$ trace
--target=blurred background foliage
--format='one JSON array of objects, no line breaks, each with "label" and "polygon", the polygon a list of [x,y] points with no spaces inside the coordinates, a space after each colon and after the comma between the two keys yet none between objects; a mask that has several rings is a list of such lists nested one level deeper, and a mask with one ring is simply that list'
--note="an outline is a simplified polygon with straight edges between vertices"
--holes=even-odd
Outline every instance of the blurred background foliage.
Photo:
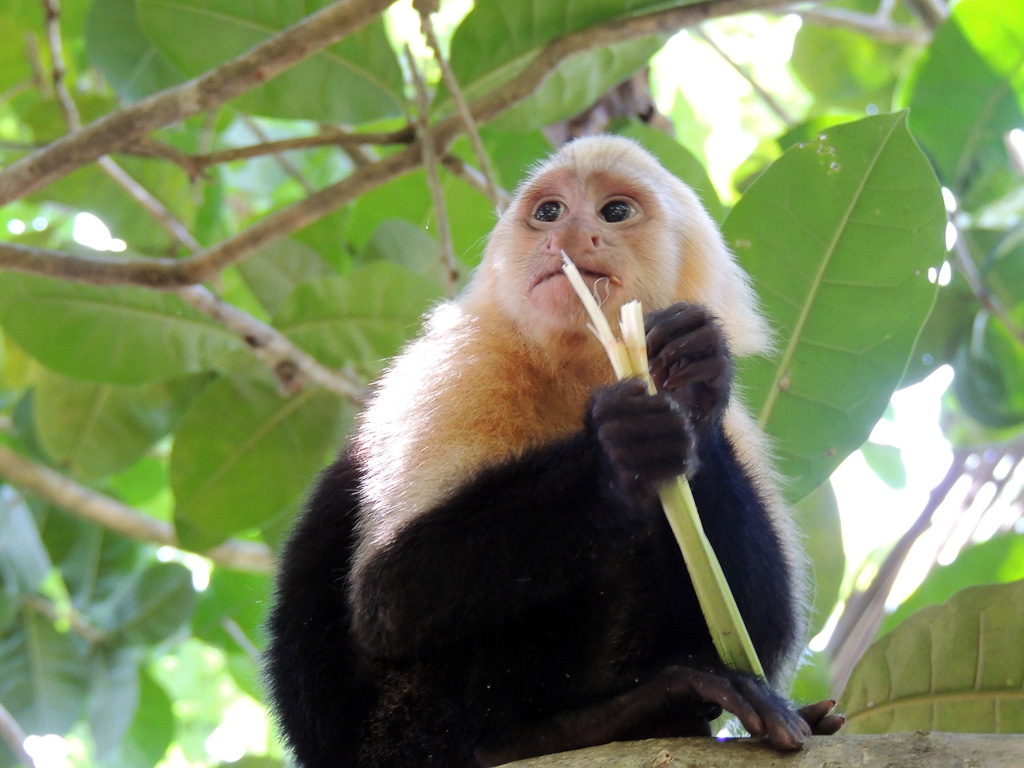
[{"label": "blurred background foliage", "polygon": [[[67,163],[51,184],[19,187],[17,172],[60,136],[203,76],[332,4],[206,0],[3,0],[0,11],[0,245],[0,732],[0,765],[79,766],[275,766],[285,761],[262,704],[258,659],[275,550],[312,477],[343,444],[364,387],[417,328],[424,311],[460,287],[478,260],[501,203],[530,166],[570,137],[599,129],[635,137],[698,191],[756,284],[778,336],[777,351],[739,367],[744,398],[773,438],[813,564],[815,636],[793,690],[799,700],[843,695],[851,730],[1024,731],[1022,487],[1024,436],[1024,8],[1017,0],[854,0],[799,4],[696,23],[670,16],[687,2],[447,0],[431,15],[437,46],[429,45],[412,4],[351,0],[333,5],[365,11],[368,23],[233,99],[195,110],[129,142],[105,134],[104,160]],[[156,289],[140,279],[99,280],[64,271],[73,259],[166,263],[233,248],[236,254],[193,286]],[[440,61],[444,60],[476,117],[485,157],[467,139]],[[441,163],[402,160],[425,124],[434,126]],[[321,190],[344,190],[305,216]],[[420,110],[415,83],[425,78],[429,108]],[[658,27],[629,26],[644,17],[670,20]],[[958,692],[973,702],[948,708]]]}]

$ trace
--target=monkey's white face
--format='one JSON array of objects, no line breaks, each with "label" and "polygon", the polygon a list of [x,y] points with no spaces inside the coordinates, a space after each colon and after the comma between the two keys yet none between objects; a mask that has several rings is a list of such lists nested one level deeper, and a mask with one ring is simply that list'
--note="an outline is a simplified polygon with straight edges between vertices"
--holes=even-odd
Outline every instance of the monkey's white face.
[{"label": "monkey's white face", "polygon": [[638,183],[628,174],[600,168],[585,173],[572,166],[549,169],[526,184],[500,227],[501,249],[499,288],[519,322],[531,330],[546,332],[584,331],[587,323],[584,308],[561,269],[563,249],[574,263],[610,318],[616,317],[622,304],[635,297],[647,303],[662,297],[651,294],[659,274],[668,287],[672,283],[667,255],[675,251],[666,240],[667,227],[661,202],[652,185]]}]

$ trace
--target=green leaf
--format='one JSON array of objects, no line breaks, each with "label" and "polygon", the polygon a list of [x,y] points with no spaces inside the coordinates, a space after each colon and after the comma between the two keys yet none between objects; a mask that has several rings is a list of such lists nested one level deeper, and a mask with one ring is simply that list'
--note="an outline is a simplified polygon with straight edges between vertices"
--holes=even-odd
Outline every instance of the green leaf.
[{"label": "green leaf", "polygon": [[1006,583],[1024,579],[1024,537],[1013,533],[1007,533],[970,547],[959,553],[952,563],[934,568],[912,594],[884,620],[879,633],[884,634],[900,624],[909,615],[926,606],[942,603],[963,587],[991,583]]},{"label": "green leaf", "polygon": [[845,712],[847,733],[886,733],[916,730],[985,733],[1024,733],[1024,656],[1020,652],[1021,638],[1024,634],[1024,580],[1007,584],[972,587],[958,592],[944,605],[928,607],[916,613],[871,646],[854,669],[839,708]]},{"label": "green leaf", "polygon": [[[240,650],[247,653],[258,644],[271,590],[270,580],[267,576],[250,574],[218,568],[212,574],[209,585],[201,596],[193,620],[193,632],[196,637],[229,651]],[[230,631],[227,626],[228,621],[232,625]]]},{"label": "green leaf", "polygon": [[72,634],[58,632],[50,620],[31,610],[23,612],[23,621],[12,624],[0,637],[0,700],[27,733],[44,734],[50,733],[65,734],[81,714],[88,687],[88,666],[86,662],[84,643]]},{"label": "green leaf", "polygon": [[170,637],[190,620],[196,604],[196,594],[189,569],[178,563],[169,562],[153,564],[128,578],[107,602],[93,612],[94,619],[106,627],[111,635],[116,635],[125,644],[156,644]]},{"label": "green leaf", "polygon": [[118,648],[108,652],[95,653],[91,661],[92,683],[88,706],[88,722],[96,747],[97,758],[104,763],[119,754],[122,742],[132,723],[138,714],[140,697],[140,665],[146,653],[140,648]]},{"label": "green leaf", "polygon": [[[280,75],[237,99],[235,103],[243,110],[274,117],[356,124],[404,115],[404,104],[402,71],[387,38],[382,19],[378,19],[338,43],[306,59]],[[311,0],[301,3],[239,3],[234,0],[137,0],[139,19],[147,36],[177,68],[191,76],[198,75],[241,54],[317,10],[330,4],[329,0]]]},{"label": "green leaf", "polygon": [[[562,0],[511,3],[504,0],[479,0],[459,25],[452,38],[450,64],[469,102],[492,90],[521,72],[546,44],[559,37],[618,19],[627,19],[667,5],[684,5],[689,3],[666,3],[662,0],[599,0],[584,3]],[[660,37],[615,44],[573,56],[558,67],[532,96],[499,118],[494,124],[504,130],[536,128],[575,114],[589,106],[612,87],[645,65],[666,39]],[[439,93],[440,111],[451,111],[451,105],[446,92]]]},{"label": "green leaf", "polygon": [[135,716],[123,741],[119,762],[113,764],[113,768],[135,768],[139,766],[155,766],[161,763],[175,736],[175,719],[171,701],[167,694],[143,668],[139,675],[139,696]]},{"label": "green leaf", "polygon": [[36,523],[28,507],[21,498],[10,489],[0,486],[0,583],[3,592],[14,598],[34,592],[50,571],[52,565],[39,533]]},{"label": "green leaf", "polygon": [[984,185],[991,173],[998,173],[1010,165],[1003,135],[1024,124],[1021,106],[1024,101],[1024,5],[996,0],[965,0],[957,4],[950,18],[938,29],[930,46],[908,81],[906,103],[911,109],[910,125],[936,165],[941,178],[958,196],[967,194],[974,184]]},{"label": "green leaf", "polygon": [[242,339],[185,304],[178,296],[137,287],[103,287],[31,275],[0,271],[0,324],[23,349],[52,370],[72,377],[118,384],[141,384],[213,369],[227,355],[246,348]]},{"label": "green leaf", "polygon": [[956,374],[953,381],[953,391],[966,413],[986,426],[996,428],[1014,428],[1024,423],[1024,344],[996,317],[983,309],[977,313],[970,338],[961,348],[955,362]]},{"label": "green leaf", "polygon": [[300,346],[313,354],[323,363],[333,367],[348,365],[367,376],[376,376],[385,361],[418,331],[424,313],[441,295],[440,287],[407,270],[390,263],[380,262],[365,266],[344,277],[321,278],[297,287],[274,320],[274,325]]},{"label": "green leaf", "polygon": [[905,487],[907,482],[907,476],[905,464],[903,463],[901,450],[894,446],[867,441],[861,446],[860,450],[869,468],[892,489],[901,489]]},{"label": "green leaf", "polygon": [[42,528],[43,539],[54,563],[59,569],[74,607],[87,615],[94,604],[106,601],[120,590],[138,562],[140,548],[138,544],[98,526],[80,520],[58,510],[53,510],[47,516],[46,523]]},{"label": "green leaf", "polygon": [[185,81],[187,77],[167,59],[146,37],[138,20],[135,0],[92,0],[86,22],[85,33],[86,50],[90,61],[97,66],[121,98],[127,102],[133,102],[164,89]]},{"label": "green leaf", "polygon": [[36,390],[34,416],[40,442],[52,459],[82,478],[95,479],[108,476],[132,465],[160,438],[172,431],[186,408],[208,382],[208,378],[202,375],[133,387],[77,380],[44,371],[40,375]]},{"label": "green leaf", "polygon": [[523,131],[542,127],[578,114],[596,102],[613,87],[646,65],[667,40],[666,35],[621,42],[573,55],[562,62],[530,96],[504,112],[490,123],[497,129],[508,131],[516,130]]},{"label": "green leaf", "polygon": [[808,636],[812,637],[821,631],[836,606],[845,571],[846,561],[837,499],[830,482],[825,482],[812,491],[809,495],[793,506],[794,518],[804,544],[811,567],[812,602],[810,615]]},{"label": "green leaf", "polygon": [[247,256],[238,266],[238,270],[249,287],[269,314],[275,314],[296,286],[315,278],[330,276],[336,273],[317,251],[295,240],[281,239]]},{"label": "green leaf", "polygon": [[236,532],[255,527],[275,516],[308,486],[332,449],[342,408],[336,396],[311,387],[290,398],[281,397],[274,388],[255,381],[225,378],[216,382],[199,397],[178,429],[171,458],[170,477],[176,498],[175,523],[181,542],[187,547],[201,550],[219,543]]},{"label": "green leaf", "polygon": [[906,366],[911,349],[934,300],[937,285],[928,282],[928,269],[942,263],[946,216],[939,187],[931,169],[906,130],[904,113],[878,116],[833,128],[814,142],[791,148],[757,179],[726,219],[724,233],[753,280],[777,339],[776,349],[766,356],[741,360],[737,379],[757,420],[774,439],[788,498],[798,500],[823,481],[850,452],[860,446],[883,411]]}]

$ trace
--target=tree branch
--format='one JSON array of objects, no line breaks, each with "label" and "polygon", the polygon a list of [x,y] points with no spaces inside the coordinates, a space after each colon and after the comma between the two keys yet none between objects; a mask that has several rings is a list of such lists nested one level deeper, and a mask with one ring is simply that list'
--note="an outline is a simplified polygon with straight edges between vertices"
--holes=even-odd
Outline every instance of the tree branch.
[{"label": "tree branch", "polygon": [[[438,172],[439,163],[437,153],[432,141],[424,141],[420,142],[422,152],[422,162],[435,213],[442,263],[445,273],[445,284],[446,294],[449,299],[454,297],[459,277],[444,196]],[[415,88],[417,100],[417,121],[419,132],[424,136],[429,133],[429,100],[425,83],[410,49],[406,45],[405,54]]]},{"label": "tree branch", "polygon": [[905,45],[925,46],[930,42],[932,35],[929,30],[918,27],[897,24],[879,14],[865,14],[838,7],[822,7],[810,9],[796,9],[795,12],[806,22],[820,26],[836,28],[847,28],[884,42]]},{"label": "tree branch", "polygon": [[155,130],[216,107],[275,77],[306,58],[342,39],[376,18],[394,0],[340,0],[270,38],[238,57],[198,77],[111,113],[17,161],[0,173],[0,206],[26,195],[112,151],[135,144]]},{"label": "tree branch", "polygon": [[[167,290],[202,282],[244,256],[276,239],[306,226],[361,195],[418,167],[422,159],[421,136],[406,148],[362,169],[306,198],[268,216],[237,235],[205,251],[181,260],[161,259],[87,259],[0,242],[0,267],[100,284],[132,284]],[[590,28],[550,42],[516,78],[473,103],[469,111],[475,123],[487,122],[529,96],[563,60],[582,52],[635,38],[665,34],[714,18],[748,11],[782,9],[791,4],[785,0],[709,0],[699,3]],[[429,135],[439,156],[443,154],[465,126],[457,114],[432,128]],[[137,142],[141,134],[134,131],[130,143],[108,139],[101,152]],[[14,164],[0,175],[0,205],[5,175],[14,169]],[[130,114],[146,100],[113,115]],[[77,164],[64,167],[64,173],[73,169]]]},{"label": "tree branch", "polygon": [[26,768],[37,768],[32,756],[25,749],[24,745],[27,735],[7,708],[0,701],[0,739],[6,743],[20,764]]},{"label": "tree branch", "polygon": [[854,735],[810,736],[800,751],[780,754],[757,739],[732,739],[721,741],[709,738],[663,739],[617,743],[509,763],[506,768],[672,768],[679,766],[714,766],[718,768],[750,768],[769,765],[790,768],[859,768],[866,766],[913,766],[917,768],[945,768],[962,765],[982,765],[986,768],[1019,768],[1024,742],[1024,736],[928,732],[919,731],[880,735]]},{"label": "tree branch", "polygon": [[[0,444],[0,474],[12,484],[21,487],[79,517],[95,523],[135,540],[180,548],[171,525],[141,513],[125,504],[82,485],[47,467],[32,462],[6,446]],[[274,569],[274,557],[268,547],[255,543],[236,540],[230,540],[202,554],[218,564],[239,570],[268,573]]]}]

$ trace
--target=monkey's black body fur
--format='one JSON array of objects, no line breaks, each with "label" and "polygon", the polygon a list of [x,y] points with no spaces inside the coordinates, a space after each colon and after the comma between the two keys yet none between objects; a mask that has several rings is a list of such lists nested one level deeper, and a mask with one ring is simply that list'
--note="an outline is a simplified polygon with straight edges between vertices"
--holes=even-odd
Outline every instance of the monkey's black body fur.
[{"label": "monkey's black body fur", "polygon": [[[668,397],[649,397],[631,381],[595,391],[585,427],[576,435],[482,470],[437,507],[412,520],[376,555],[353,592],[348,573],[357,535],[359,465],[346,454],[324,474],[283,555],[277,601],[270,620],[269,676],[278,716],[298,759],[307,768],[370,766],[455,768],[624,738],[705,733],[713,709],[694,696],[668,702],[659,676],[679,665],[723,674],[680,553],[654,493],[644,489],[688,466],[697,507],[770,679],[793,642],[797,629],[786,561],[762,499],[713,413],[691,422],[676,402],[663,414]],[[679,442],[678,428],[689,436],[688,451],[661,467],[645,453],[661,455],[661,435],[650,436],[652,423],[671,423],[664,439]],[[653,680],[641,714],[621,717],[619,696]],[[632,418],[632,411],[650,412],[648,421]]]}]

